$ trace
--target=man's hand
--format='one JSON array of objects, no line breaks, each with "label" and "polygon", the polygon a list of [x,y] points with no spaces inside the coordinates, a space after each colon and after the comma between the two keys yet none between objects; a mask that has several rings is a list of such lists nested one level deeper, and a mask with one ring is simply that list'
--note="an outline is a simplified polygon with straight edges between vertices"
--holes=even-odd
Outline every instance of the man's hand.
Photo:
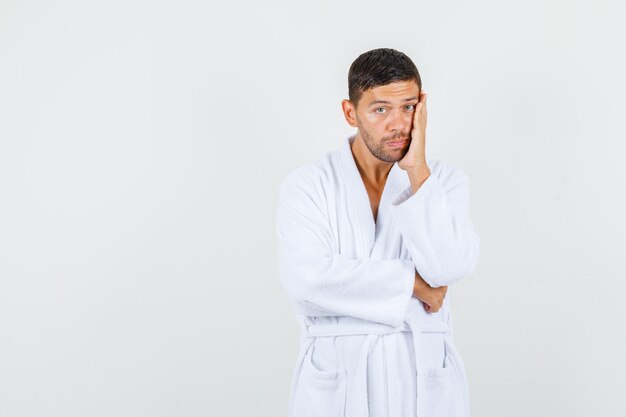
[{"label": "man's hand", "polygon": [[435,287],[437,288],[430,287],[416,271],[415,276],[415,281],[414,285],[413,296],[423,302],[424,307],[427,312],[432,313],[439,311],[443,303],[443,301],[447,292],[447,286]]},{"label": "man's hand", "polygon": [[414,111],[411,135],[411,140],[408,151],[402,159],[398,162],[398,166],[405,171],[410,171],[424,167],[426,167],[425,146],[425,135],[427,120],[427,111],[426,106],[427,94],[421,89],[419,96],[419,100]]}]

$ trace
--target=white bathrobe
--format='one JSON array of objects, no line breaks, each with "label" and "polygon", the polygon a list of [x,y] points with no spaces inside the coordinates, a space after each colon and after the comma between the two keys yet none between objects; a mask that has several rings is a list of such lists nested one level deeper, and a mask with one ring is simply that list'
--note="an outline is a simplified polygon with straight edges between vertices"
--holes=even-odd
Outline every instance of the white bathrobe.
[{"label": "white bathrobe", "polygon": [[368,197],[350,148],[351,136],[337,150],[325,154],[321,159],[292,170],[280,184],[276,223],[279,251],[279,275],[302,327],[301,346],[293,376],[288,417],[466,417],[470,415],[468,386],[463,362],[453,343],[450,305],[447,297],[437,313],[427,313],[421,301],[412,296],[416,270],[433,287],[452,284],[472,273],[479,258],[479,238],[470,220],[468,177],[458,167],[440,160],[427,160],[431,174],[414,194],[406,172],[394,164],[388,175],[375,222]]}]

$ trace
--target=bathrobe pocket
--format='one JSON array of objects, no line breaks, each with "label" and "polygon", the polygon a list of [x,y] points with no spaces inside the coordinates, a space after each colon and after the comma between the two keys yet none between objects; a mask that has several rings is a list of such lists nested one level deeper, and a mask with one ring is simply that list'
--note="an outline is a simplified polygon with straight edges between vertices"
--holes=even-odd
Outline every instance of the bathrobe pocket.
[{"label": "bathrobe pocket", "polygon": [[417,414],[424,417],[468,417],[469,413],[466,409],[466,399],[464,394],[463,379],[463,375],[459,367],[461,365],[456,356],[457,353],[448,337],[444,338],[446,348],[443,367],[433,368],[427,368],[417,374],[419,408],[422,412]]},{"label": "bathrobe pocket", "polygon": [[323,370],[318,368],[312,361],[312,355],[313,349],[309,349],[305,356],[296,390],[294,409],[294,417],[345,417],[346,393],[346,371],[343,367],[331,370]]}]

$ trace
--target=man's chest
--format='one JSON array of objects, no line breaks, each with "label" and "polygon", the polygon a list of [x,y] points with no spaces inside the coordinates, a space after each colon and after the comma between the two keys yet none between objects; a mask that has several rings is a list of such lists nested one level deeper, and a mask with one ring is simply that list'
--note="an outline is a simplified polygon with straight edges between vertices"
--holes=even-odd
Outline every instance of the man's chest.
[{"label": "man's chest", "polygon": [[361,196],[355,194],[346,189],[337,191],[329,201],[328,210],[328,216],[333,243],[334,251],[353,258],[365,258],[377,254],[382,258],[396,258],[400,256],[401,236],[394,224],[388,198],[382,198],[383,190],[364,187]]}]

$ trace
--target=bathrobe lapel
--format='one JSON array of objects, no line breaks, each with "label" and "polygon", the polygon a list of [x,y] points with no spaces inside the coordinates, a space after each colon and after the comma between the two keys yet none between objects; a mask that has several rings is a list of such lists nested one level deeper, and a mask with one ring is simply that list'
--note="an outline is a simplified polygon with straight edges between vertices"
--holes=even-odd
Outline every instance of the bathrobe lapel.
[{"label": "bathrobe lapel", "polygon": [[356,136],[350,136],[344,143],[340,151],[341,163],[348,191],[353,201],[356,220],[361,238],[359,244],[359,255],[370,258],[380,231],[387,227],[390,220],[388,205],[401,193],[408,182],[408,178],[405,173],[395,162],[388,175],[378,208],[377,220],[375,223],[366,187],[360,174],[352,153],[350,145]]}]

